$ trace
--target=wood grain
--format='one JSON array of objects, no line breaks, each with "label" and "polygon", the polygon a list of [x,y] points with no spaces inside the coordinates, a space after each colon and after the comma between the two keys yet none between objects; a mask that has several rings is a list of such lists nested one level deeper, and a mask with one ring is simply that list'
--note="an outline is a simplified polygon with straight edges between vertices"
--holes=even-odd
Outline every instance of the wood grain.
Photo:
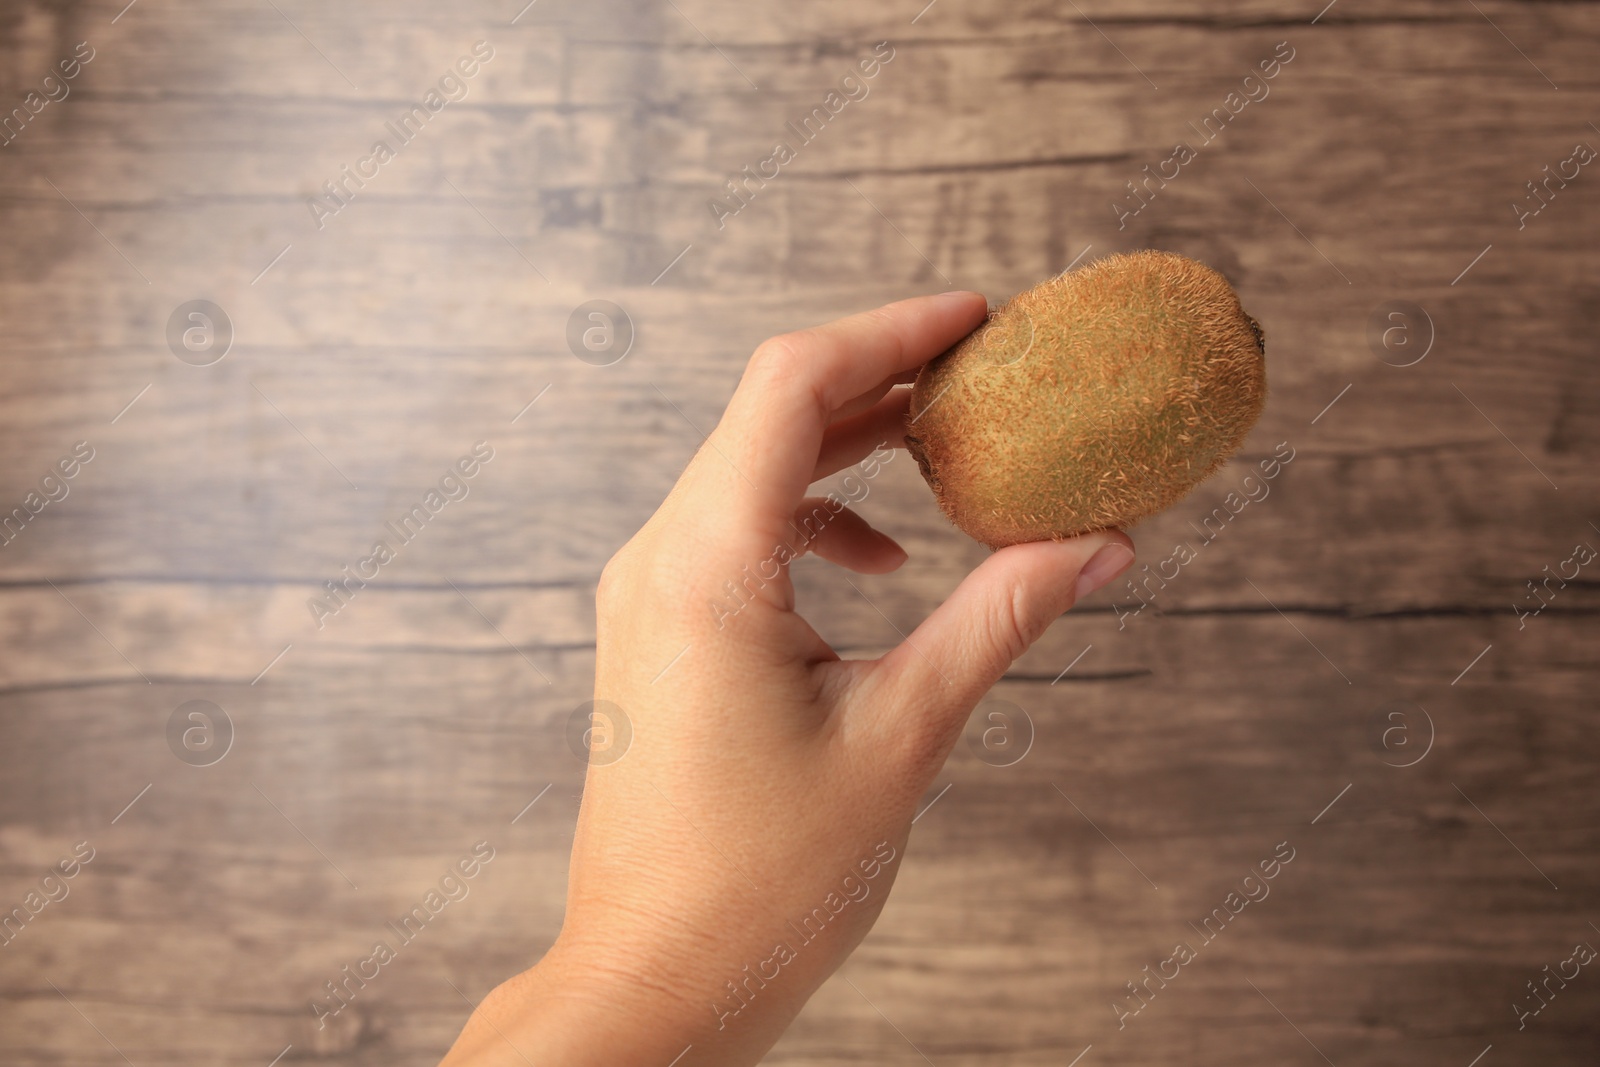
[{"label": "wood grain", "polygon": [[[97,56],[0,154],[0,310],[8,356],[0,387],[1,515],[81,440],[96,456],[0,553],[0,911],[13,907],[81,840],[96,858],[0,950],[0,1058],[9,1064],[218,1064],[433,1064],[479,996],[538,957],[558,930],[582,770],[562,731],[593,680],[593,586],[605,561],[648,517],[719,416],[750,350],[765,337],[916,292],[972,286],[999,300],[1084,256],[1156,245],[1223,269],[1267,328],[1271,400],[1242,455],[1173,510],[1133,531],[1145,564],[1168,556],[1281,441],[1296,459],[1165,587],[1116,584],[1058,622],[989,695],[1027,713],[1035,739],[1017,765],[990,767],[962,743],[935,785],[883,920],[768,1057],[770,1064],[1459,1064],[1590,1065],[1600,1044],[1600,982],[1577,981],[1520,1033],[1510,1003],[1600,921],[1594,694],[1600,582],[1586,572],[1524,621],[1528,583],[1584,542],[1599,546],[1598,177],[1586,169],[1520,230],[1512,203],[1580,140],[1600,148],[1594,5],[1558,3],[1117,4],[747,5],[715,0],[353,5],[0,1],[0,103],[11,108],[83,39]],[[904,456],[875,480],[861,511],[912,551],[903,571],[855,582],[808,558],[795,571],[802,609],[843,655],[876,656],[935,608],[985,553],[947,525]],[[479,840],[497,849],[481,877],[325,1030],[308,1002]],[[379,578],[320,628],[306,604],[479,440],[495,457]],[[1121,1030],[1113,1004],[1282,840],[1298,850],[1271,890]],[[480,39],[496,57],[321,229],[307,204]],[[721,227],[708,205],[881,40],[896,50],[870,87]],[[1296,57],[1123,228],[1112,205],[1283,40]],[[626,360],[592,368],[567,351],[567,316],[596,297],[624,306],[638,333]],[[174,307],[200,297],[222,305],[236,329],[227,358],[206,368],[175,360],[164,334]],[[1369,317],[1395,298],[1425,307],[1436,339],[1420,364],[1390,367],[1368,347]],[[167,745],[173,709],[198,698],[226,709],[234,745],[214,766],[185,766]],[[1374,716],[1397,706],[1425,757],[1374,743]]]}]

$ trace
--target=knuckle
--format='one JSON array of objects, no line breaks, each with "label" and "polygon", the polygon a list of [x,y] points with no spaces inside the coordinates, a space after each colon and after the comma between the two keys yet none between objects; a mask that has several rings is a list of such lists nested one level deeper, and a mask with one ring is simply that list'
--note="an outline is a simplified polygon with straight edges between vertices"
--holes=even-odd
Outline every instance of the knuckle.
[{"label": "knuckle", "polygon": [[814,331],[797,331],[769,338],[758,346],[750,361],[748,376],[756,390],[769,396],[789,396],[811,393],[825,416],[828,406],[822,398],[819,380],[827,376],[819,368],[826,351],[818,346],[819,334]]},{"label": "knuckle", "polygon": [[629,562],[627,557],[628,549],[625,545],[608,560],[602,569],[597,583],[595,596],[597,609],[601,615],[609,614],[618,607],[629,585]]},{"label": "knuckle", "polygon": [[645,618],[655,623],[682,610],[683,606],[695,602],[695,594],[704,584],[705,566],[664,548],[653,539],[636,537],[617,551],[603,567],[596,585],[595,600],[597,619],[602,625],[618,626],[630,619]]},{"label": "knuckle", "polygon": [[756,348],[751,360],[753,366],[764,373],[781,375],[791,372],[800,362],[800,350],[802,346],[802,334],[790,333],[775,336],[764,341]]}]

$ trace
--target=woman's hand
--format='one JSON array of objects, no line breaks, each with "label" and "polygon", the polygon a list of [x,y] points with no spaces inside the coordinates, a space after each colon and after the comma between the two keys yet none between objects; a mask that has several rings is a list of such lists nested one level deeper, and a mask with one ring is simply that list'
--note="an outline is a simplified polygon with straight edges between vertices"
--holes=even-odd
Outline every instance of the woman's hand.
[{"label": "woman's hand", "polygon": [[893,387],[984,321],[986,306],[980,294],[959,292],[907,301],[765,342],[753,356],[726,413],[655,515],[604,569],[598,592],[597,708],[622,757],[592,753],[572,856],[565,926],[544,961],[495,990],[476,1011],[446,1065],[754,1065],[871,927],[896,876],[917,805],[962,731],[971,710],[1016,658],[1077,598],[1108,583],[1134,560],[1130,541],[1119,531],[1010,547],[994,553],[895,649],[878,660],[842,660],[796,612],[786,562],[807,550],[857,573],[884,573],[900,566],[907,554],[853,511],[805,494],[812,483],[862,460],[883,442],[901,447],[910,391]]}]

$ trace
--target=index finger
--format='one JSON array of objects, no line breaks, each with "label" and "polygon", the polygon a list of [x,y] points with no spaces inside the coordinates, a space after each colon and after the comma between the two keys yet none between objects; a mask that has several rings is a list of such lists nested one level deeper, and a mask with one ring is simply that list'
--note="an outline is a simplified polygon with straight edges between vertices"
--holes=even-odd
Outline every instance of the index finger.
[{"label": "index finger", "polygon": [[986,300],[976,292],[959,291],[901,301],[816,327],[776,337],[757,348],[722,420],[710,436],[719,450],[742,475],[744,483],[732,496],[750,502],[748,517],[786,522],[810,485],[826,428],[836,411],[890,377],[918,367],[943,352],[982,323],[987,312]]}]

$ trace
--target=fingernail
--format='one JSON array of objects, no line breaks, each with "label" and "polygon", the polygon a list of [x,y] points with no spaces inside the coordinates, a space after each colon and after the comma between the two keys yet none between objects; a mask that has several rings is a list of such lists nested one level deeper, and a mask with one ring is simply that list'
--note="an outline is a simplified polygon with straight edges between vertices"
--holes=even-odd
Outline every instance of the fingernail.
[{"label": "fingernail", "polygon": [[1080,599],[1102,588],[1127,569],[1134,561],[1135,553],[1122,542],[1112,542],[1098,550],[1080,572],[1075,587],[1075,599]]},{"label": "fingernail", "polygon": [[982,298],[982,294],[967,290],[954,290],[939,295],[938,299],[950,303],[970,303],[974,297]]}]

